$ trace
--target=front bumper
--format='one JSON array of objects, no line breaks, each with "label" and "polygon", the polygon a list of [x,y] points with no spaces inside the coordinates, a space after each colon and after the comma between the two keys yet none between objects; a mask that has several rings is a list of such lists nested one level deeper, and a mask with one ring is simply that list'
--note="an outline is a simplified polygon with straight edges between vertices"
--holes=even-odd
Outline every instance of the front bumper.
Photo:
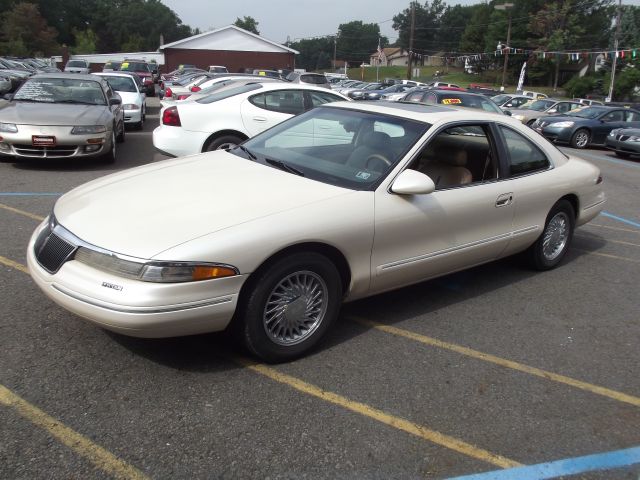
[{"label": "front bumper", "polygon": [[[48,158],[68,158],[97,156],[109,151],[111,144],[111,130],[102,133],[85,135],[74,135],[70,133],[72,126],[49,126],[27,125],[17,125],[18,133],[1,132],[0,149],[0,155],[10,156],[16,158],[33,158],[37,159]],[[55,137],[55,146],[41,146],[33,145],[34,137]]]},{"label": "front bumper", "polygon": [[553,124],[541,128],[539,127],[531,127],[536,131],[542,135],[549,140],[555,143],[570,143],[571,138],[573,131],[571,128],[559,128],[553,127]]},{"label": "front bumper", "polygon": [[142,118],[142,109],[138,109],[134,110],[124,110],[124,120],[125,124],[137,124],[141,122]]},{"label": "front bumper", "polygon": [[35,231],[28,245],[27,260],[29,271],[34,281],[50,299],[67,310],[102,328],[129,336],[148,338],[161,338],[219,331],[226,328],[234,314],[240,289],[246,279],[244,275],[205,281],[181,283],[156,283],[133,280],[111,274],[75,260],[67,260],[54,275],[41,266],[35,256],[34,245],[39,234],[47,225],[46,220]]},{"label": "front bumper", "polygon": [[617,137],[608,136],[605,141],[605,147],[610,150],[615,151],[626,154],[633,155],[640,155],[640,142],[636,142],[622,141],[615,138]]}]

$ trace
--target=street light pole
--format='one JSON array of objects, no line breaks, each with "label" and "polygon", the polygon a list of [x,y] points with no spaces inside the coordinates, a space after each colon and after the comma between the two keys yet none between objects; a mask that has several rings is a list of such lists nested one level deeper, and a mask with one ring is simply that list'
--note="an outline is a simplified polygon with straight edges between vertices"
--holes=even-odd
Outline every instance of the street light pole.
[{"label": "street light pole", "polygon": [[613,101],[613,96],[615,76],[616,71],[618,51],[619,41],[619,36],[621,25],[621,8],[622,0],[619,0],[617,12],[616,23],[616,28],[614,40],[614,49],[615,53],[613,59],[609,92],[607,99],[608,103],[609,102]]},{"label": "street light pole", "polygon": [[511,25],[512,17],[511,10],[514,5],[513,3],[505,3],[500,5],[496,5],[495,8],[499,10],[504,10],[508,11],[508,28],[507,35],[506,48],[503,69],[501,87],[501,91],[504,91],[505,83],[506,72],[508,63],[508,58],[510,46]]}]

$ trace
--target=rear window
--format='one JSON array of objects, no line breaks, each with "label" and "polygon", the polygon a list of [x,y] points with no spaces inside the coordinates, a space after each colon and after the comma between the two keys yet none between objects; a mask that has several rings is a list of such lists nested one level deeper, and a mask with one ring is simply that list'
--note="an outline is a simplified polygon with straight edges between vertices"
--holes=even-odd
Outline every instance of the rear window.
[{"label": "rear window", "polygon": [[322,75],[301,75],[300,80],[302,82],[310,84],[321,85],[328,83],[326,79],[327,78]]},{"label": "rear window", "polygon": [[72,60],[67,63],[68,68],[69,67],[76,67],[85,68],[87,67],[87,63],[85,61],[79,60]]},{"label": "rear window", "polygon": [[225,99],[230,97],[262,88],[262,84],[248,84],[233,88],[226,89],[222,91],[216,92],[196,100],[197,103],[208,104]]},{"label": "rear window", "polygon": [[144,71],[148,72],[149,70],[148,66],[146,63],[136,62],[124,62],[121,66],[121,70],[126,71]]}]

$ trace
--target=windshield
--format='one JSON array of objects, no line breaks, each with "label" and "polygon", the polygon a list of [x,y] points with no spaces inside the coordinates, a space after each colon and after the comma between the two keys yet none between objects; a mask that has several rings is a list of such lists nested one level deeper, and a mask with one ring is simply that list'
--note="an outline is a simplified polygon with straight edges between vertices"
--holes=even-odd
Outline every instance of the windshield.
[{"label": "windshield", "polygon": [[[430,128],[429,124],[394,116],[329,107],[318,107],[312,110],[294,117],[247,141],[243,145],[255,157],[255,161],[267,165],[274,165],[317,181],[354,190],[373,190],[379,184],[423,134]],[[241,149],[233,149],[232,153],[247,158],[251,156]]]},{"label": "windshield", "polygon": [[86,68],[87,66],[86,62],[78,60],[72,60],[67,63],[68,68],[69,67],[75,67]]},{"label": "windshield", "polygon": [[523,107],[523,109],[533,110],[541,112],[546,110],[552,106],[556,103],[555,101],[543,100],[537,100],[528,105]]},{"label": "windshield", "polygon": [[588,108],[577,109],[567,114],[567,116],[571,116],[583,118],[594,119],[607,110],[602,108],[592,107],[586,107]]},{"label": "windshield", "polygon": [[147,64],[146,63],[138,62],[123,62],[121,65],[120,70],[125,71],[130,71],[149,72],[149,69]]},{"label": "windshield", "polygon": [[114,91],[123,92],[138,93],[135,83],[133,79],[134,78],[109,76],[104,77]]},{"label": "windshield", "polygon": [[501,105],[504,103],[508,102],[512,97],[508,95],[497,95],[490,98],[496,103],[496,104]]},{"label": "windshield", "polygon": [[61,78],[33,78],[26,81],[14,95],[12,100],[19,101],[25,101],[43,103],[70,103],[96,105],[106,105],[106,100],[103,92],[100,83],[96,81]]}]

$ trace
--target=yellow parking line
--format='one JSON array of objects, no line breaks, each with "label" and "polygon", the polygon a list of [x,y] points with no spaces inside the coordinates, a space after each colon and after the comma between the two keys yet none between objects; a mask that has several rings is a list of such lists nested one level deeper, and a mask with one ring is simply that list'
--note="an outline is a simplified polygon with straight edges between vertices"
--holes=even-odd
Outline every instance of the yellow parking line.
[{"label": "yellow parking line", "polygon": [[28,268],[24,265],[21,264],[2,256],[0,256],[0,264],[2,264],[28,274],[29,273]]},{"label": "yellow parking line", "polygon": [[634,233],[640,233],[640,230],[629,229],[618,227],[607,226],[599,224],[590,223],[586,226],[591,226],[608,229],[619,231],[629,232]]},{"label": "yellow parking line", "polygon": [[578,380],[565,376],[485,353],[463,346],[447,342],[406,330],[357,317],[350,316],[348,318],[364,326],[397,336],[407,338],[431,346],[455,352],[463,355],[511,369],[519,371],[591,392],[595,394],[640,407],[640,398],[620,392]]},{"label": "yellow parking line", "polygon": [[40,409],[20,397],[2,385],[0,385],[0,404],[10,408],[35,425],[41,428],[62,443],[92,463],[97,467],[118,479],[134,479],[141,480],[149,478],[140,471],[112,454],[82,435],[66,426]]},{"label": "yellow parking line", "polygon": [[0,208],[15,213],[40,221],[44,220],[45,217],[44,217],[27,212],[4,204],[0,203]]},{"label": "yellow parking line", "polygon": [[640,259],[635,259],[628,257],[620,256],[616,255],[597,252],[576,248],[574,247],[573,249],[580,252],[584,253],[588,255],[602,256],[603,257],[626,261],[636,263],[640,263]]},{"label": "yellow parking line", "polygon": [[402,431],[468,456],[504,468],[516,467],[522,464],[490,452],[465,442],[401,418],[392,415],[360,402],[350,400],[338,394],[327,391],[294,377],[280,372],[263,364],[256,363],[248,359],[235,356],[234,361],[251,370],[275,381],[289,386],[301,392],[318,398]]}]

